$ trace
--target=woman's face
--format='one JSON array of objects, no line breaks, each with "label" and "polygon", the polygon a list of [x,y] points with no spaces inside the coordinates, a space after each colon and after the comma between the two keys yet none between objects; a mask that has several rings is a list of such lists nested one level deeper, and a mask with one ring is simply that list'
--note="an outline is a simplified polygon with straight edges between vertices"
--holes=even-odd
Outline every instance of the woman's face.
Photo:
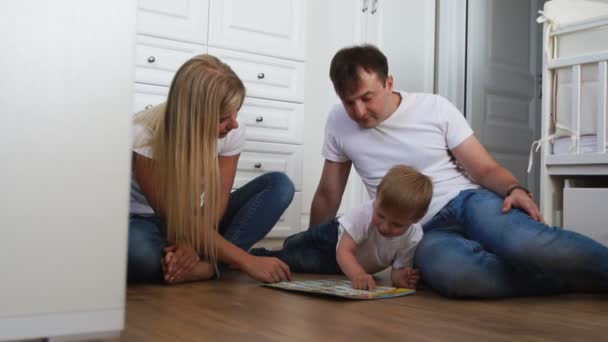
[{"label": "woman's face", "polygon": [[224,138],[230,131],[239,127],[237,119],[238,108],[233,110],[220,116],[220,121],[218,125],[218,134],[219,138]]}]

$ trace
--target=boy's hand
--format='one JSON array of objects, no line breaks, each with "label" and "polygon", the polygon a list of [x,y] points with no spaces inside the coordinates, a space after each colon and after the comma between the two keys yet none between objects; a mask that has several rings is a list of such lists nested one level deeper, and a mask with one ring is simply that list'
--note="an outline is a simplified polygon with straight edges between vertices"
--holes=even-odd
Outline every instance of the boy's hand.
[{"label": "boy's hand", "polygon": [[352,278],[352,287],[355,289],[366,290],[375,291],[376,287],[376,284],[374,279],[372,275],[364,273],[363,274],[357,275]]},{"label": "boy's hand", "polygon": [[416,269],[410,268],[406,268],[398,271],[398,275],[394,281],[394,285],[398,287],[406,288],[415,289],[420,278],[420,272]]}]

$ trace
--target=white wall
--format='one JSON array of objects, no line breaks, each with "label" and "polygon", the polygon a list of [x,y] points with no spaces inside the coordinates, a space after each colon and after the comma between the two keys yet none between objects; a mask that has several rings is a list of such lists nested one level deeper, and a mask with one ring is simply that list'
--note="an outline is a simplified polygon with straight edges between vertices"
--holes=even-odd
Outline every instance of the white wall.
[{"label": "white wall", "polygon": [[0,76],[0,102],[2,106],[0,117],[0,260],[0,340],[86,333],[122,329],[124,318],[127,231],[135,17],[135,0],[87,1],[74,0],[48,1],[15,1],[0,1]]}]

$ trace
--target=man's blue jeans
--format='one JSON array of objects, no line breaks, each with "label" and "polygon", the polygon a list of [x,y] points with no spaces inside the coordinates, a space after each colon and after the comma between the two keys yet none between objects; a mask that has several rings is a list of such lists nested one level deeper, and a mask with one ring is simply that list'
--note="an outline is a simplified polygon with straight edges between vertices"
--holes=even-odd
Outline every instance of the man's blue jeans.
[{"label": "man's blue jeans", "polygon": [[264,248],[255,248],[250,251],[251,254],[258,256],[277,257],[288,265],[292,272],[332,274],[341,274],[342,272],[336,260],[336,248],[338,240],[338,228],[339,224],[337,219],[333,219],[317,225],[313,225],[306,230],[288,237],[284,242],[281,250],[272,251]]},{"label": "man's blue jeans", "polygon": [[424,236],[416,251],[415,262],[425,282],[445,296],[458,297],[496,298],[518,296],[553,294],[577,291],[584,292],[608,291],[608,248],[584,235],[557,227],[551,227],[535,221],[524,212],[515,208],[506,214],[502,213],[503,199],[493,192],[483,189],[463,191],[423,226]]},{"label": "man's blue jeans", "polygon": [[[228,205],[219,227],[220,234],[226,239],[245,251],[249,250],[254,244],[266,236],[292,201],[294,193],[294,185],[285,174],[277,172],[271,172],[258,177],[237,190],[231,193]],[[131,215],[129,225],[128,260],[128,282],[163,282],[163,277],[161,262],[164,247],[168,246],[165,225],[161,218],[155,215]],[[220,270],[227,268],[225,264],[220,264]]]}]

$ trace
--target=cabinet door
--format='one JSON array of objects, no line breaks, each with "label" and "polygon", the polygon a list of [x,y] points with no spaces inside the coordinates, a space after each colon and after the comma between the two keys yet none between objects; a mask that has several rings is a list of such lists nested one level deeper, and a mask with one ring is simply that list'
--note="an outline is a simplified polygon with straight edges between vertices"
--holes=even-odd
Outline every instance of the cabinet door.
[{"label": "cabinet door", "polygon": [[430,93],[434,92],[435,1],[417,0],[369,0],[370,4],[367,22],[367,42],[379,47],[387,57],[389,64],[389,73],[394,76],[396,88],[412,92],[426,92]]},{"label": "cabinet door", "polygon": [[306,12],[306,0],[210,0],[209,31],[209,45],[297,60],[304,60],[305,56]]},{"label": "cabinet door", "polygon": [[138,0],[137,23],[137,33],[187,42],[205,44],[207,40],[208,14],[209,0],[173,0],[169,1],[161,0]]},{"label": "cabinet door", "polygon": [[293,181],[296,191],[301,191],[302,167],[302,146],[283,144],[247,141],[239,159],[234,185],[235,188],[239,188],[261,174],[274,171],[283,172]]}]

